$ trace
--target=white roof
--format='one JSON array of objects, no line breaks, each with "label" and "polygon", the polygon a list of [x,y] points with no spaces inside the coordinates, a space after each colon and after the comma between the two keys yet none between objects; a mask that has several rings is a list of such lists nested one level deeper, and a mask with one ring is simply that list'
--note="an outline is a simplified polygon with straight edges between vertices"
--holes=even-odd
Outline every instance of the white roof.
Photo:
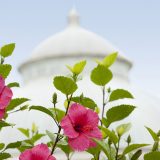
[{"label": "white roof", "polygon": [[46,58],[66,56],[77,56],[81,55],[90,56],[96,56],[96,57],[100,56],[104,56],[110,53],[118,51],[119,53],[119,58],[128,62],[130,62],[128,59],[123,56],[122,52],[105,39],[98,35],[79,26],[79,17],[75,9],[72,9],[69,14],[68,19],[68,27],[64,30],[48,38],[38,45],[33,52],[29,60],[29,61],[33,61]]}]

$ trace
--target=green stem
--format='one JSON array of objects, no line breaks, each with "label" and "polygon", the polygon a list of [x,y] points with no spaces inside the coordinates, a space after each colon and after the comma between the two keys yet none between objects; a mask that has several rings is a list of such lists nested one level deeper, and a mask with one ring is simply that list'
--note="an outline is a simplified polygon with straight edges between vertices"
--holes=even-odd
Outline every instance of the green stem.
[{"label": "green stem", "polygon": [[68,96],[66,96],[68,104],[67,103],[67,107],[65,115],[68,113],[70,103],[71,103],[72,98],[73,94],[72,93],[69,99]]},{"label": "green stem", "polygon": [[118,142],[117,148],[115,145],[116,149],[116,155],[115,159],[118,160],[119,149],[120,145],[120,136]]},{"label": "green stem", "polygon": [[[101,121],[100,119],[101,127],[103,125],[102,120],[104,116],[105,106],[106,105],[105,102],[105,86],[103,86],[102,91],[102,97],[103,95],[102,100],[102,108]],[[102,152],[99,152],[97,158],[97,160],[101,159],[100,158],[100,153]]]},{"label": "green stem", "polygon": [[[105,108],[105,104],[106,106],[105,101],[105,85],[102,90],[103,96],[102,111],[101,120],[103,119]],[[101,122],[101,127],[102,125],[102,120]]]},{"label": "green stem", "polygon": [[18,109],[10,112],[8,114],[16,113],[17,112],[22,111],[22,107]]},{"label": "green stem", "polygon": [[70,160],[69,154],[67,157],[67,160]]},{"label": "green stem", "polygon": [[55,114],[56,118],[55,116],[56,119],[54,120],[57,126],[59,127],[58,118],[56,110],[56,104],[54,102],[54,108]]},{"label": "green stem", "polygon": [[[59,135],[61,131],[61,129],[62,129],[60,125],[59,126],[59,127],[56,139],[51,151],[51,155],[54,153],[56,146],[60,139],[59,140]],[[72,94],[69,99],[68,94],[66,97],[68,102],[66,111],[65,115],[67,115],[70,104],[72,98]]]},{"label": "green stem", "polygon": [[52,148],[51,155],[53,154],[57,144],[59,140],[59,135],[61,131],[61,126],[59,126],[58,133],[54,144]]},{"label": "green stem", "polygon": [[99,160],[100,158],[100,152],[99,152],[96,160]]}]

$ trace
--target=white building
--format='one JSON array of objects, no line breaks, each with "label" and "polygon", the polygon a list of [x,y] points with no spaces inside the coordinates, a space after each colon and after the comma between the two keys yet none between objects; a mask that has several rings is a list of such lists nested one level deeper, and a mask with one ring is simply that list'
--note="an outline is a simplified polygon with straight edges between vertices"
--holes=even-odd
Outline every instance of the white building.
[{"label": "white building", "polygon": [[[132,62],[124,56],[122,52],[111,44],[105,39],[98,35],[81,27],[79,23],[79,16],[75,10],[71,10],[69,14],[68,20],[68,24],[67,28],[60,32],[50,37],[45,40],[40,44],[36,48],[33,52],[30,58],[20,66],[19,70],[23,78],[24,82],[24,87],[21,89],[16,91],[16,94],[22,97],[23,96],[28,97],[32,99],[32,103],[36,105],[52,106],[51,100],[52,94],[56,91],[53,86],[53,77],[56,75],[67,75],[69,72],[65,66],[67,64],[71,65],[80,60],[86,59],[88,63],[85,70],[83,74],[83,80],[79,82],[79,90],[76,94],[84,93],[84,95],[93,98],[97,103],[100,107],[102,103],[101,89],[90,81],[90,77],[89,73],[96,65],[94,59],[98,58],[101,59],[108,54],[113,52],[118,51],[119,53],[118,59],[111,69],[112,69],[114,76],[113,81],[108,85],[114,88],[122,88],[130,90],[133,94],[136,100],[131,101],[127,101],[128,103],[135,104],[137,107],[130,117],[120,123],[127,122],[132,122],[132,127],[131,134],[133,137],[134,142],[141,143],[142,142],[148,143],[152,142],[151,139],[144,126],[150,127],[156,130],[160,129],[159,125],[160,117],[160,107],[159,109],[160,100],[157,98],[145,92],[140,90],[130,83],[129,76],[130,69],[132,68]],[[16,123],[18,127],[27,127],[31,126],[32,122],[36,122],[42,131],[48,129],[51,131],[55,131],[55,125],[53,121],[48,117],[41,113],[37,111],[33,111],[29,112],[26,112],[14,114],[10,118],[11,121]],[[7,132],[7,140],[12,141],[21,136],[19,132],[15,130],[15,132]],[[64,97],[62,95],[59,99],[60,103],[60,107],[63,108]],[[8,131],[10,129],[5,129]]]}]

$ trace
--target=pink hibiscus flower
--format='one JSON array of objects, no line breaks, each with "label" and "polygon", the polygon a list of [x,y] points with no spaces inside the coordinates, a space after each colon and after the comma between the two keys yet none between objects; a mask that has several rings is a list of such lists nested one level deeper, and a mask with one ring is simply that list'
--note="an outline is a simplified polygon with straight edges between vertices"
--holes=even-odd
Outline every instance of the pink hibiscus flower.
[{"label": "pink hibiscus flower", "polygon": [[96,113],[90,109],[86,109],[86,108],[76,103],[73,103],[69,109],[68,114],[63,118],[61,122],[61,126],[64,131],[64,133],[68,138],[68,142],[72,149],[79,151],[84,151],[91,147],[95,147],[96,145],[96,143],[90,138],[93,138],[102,139],[102,135],[98,127],[99,118],[97,113]]},{"label": "pink hibiscus flower", "polygon": [[19,160],[56,160],[56,158],[49,154],[51,153],[47,145],[43,144],[40,144],[36,146],[31,149],[29,149],[25,151],[22,153],[21,154],[19,158]]},{"label": "pink hibiscus flower", "polygon": [[11,100],[13,95],[12,91],[9,87],[5,86],[5,82],[2,76],[0,76],[0,118],[1,120],[4,116],[6,107],[8,106]]}]

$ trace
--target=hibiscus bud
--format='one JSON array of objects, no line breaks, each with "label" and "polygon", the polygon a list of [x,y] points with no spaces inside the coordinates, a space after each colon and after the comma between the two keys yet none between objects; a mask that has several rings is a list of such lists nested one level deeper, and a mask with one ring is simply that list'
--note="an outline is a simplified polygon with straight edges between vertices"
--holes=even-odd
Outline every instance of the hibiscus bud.
[{"label": "hibiscus bud", "polygon": [[130,134],[127,138],[127,143],[130,144],[131,142],[131,138]]},{"label": "hibiscus bud", "polygon": [[111,89],[110,86],[107,90],[108,93],[111,93]]},{"label": "hibiscus bud", "polygon": [[56,104],[57,102],[57,95],[58,94],[54,93],[52,99],[53,104]]}]

